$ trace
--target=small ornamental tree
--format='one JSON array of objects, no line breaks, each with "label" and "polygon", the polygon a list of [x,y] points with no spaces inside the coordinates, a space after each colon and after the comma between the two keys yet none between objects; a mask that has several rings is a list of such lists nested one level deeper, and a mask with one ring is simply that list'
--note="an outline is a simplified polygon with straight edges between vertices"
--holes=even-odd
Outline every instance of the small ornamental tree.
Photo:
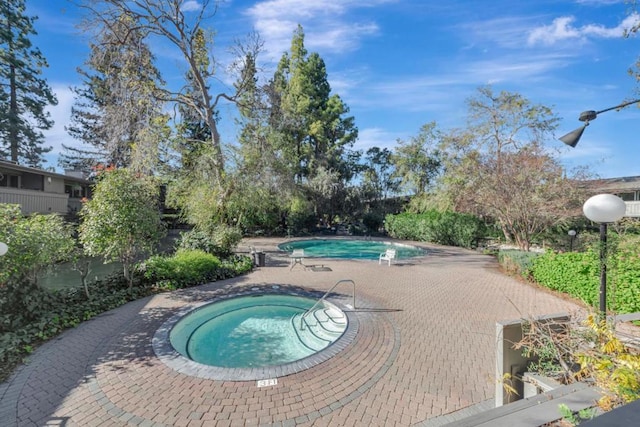
[{"label": "small ornamental tree", "polygon": [[127,169],[104,170],[99,176],[93,192],[93,198],[85,203],[80,213],[82,221],[79,228],[80,240],[87,254],[91,256],[102,256],[105,262],[118,261],[122,263],[124,276],[131,287],[133,282],[132,265],[139,255],[152,252],[163,235],[163,230],[160,213],[158,207],[159,186],[150,178],[137,175]]},{"label": "small ornamental tree", "polygon": [[20,206],[15,204],[0,204],[0,240],[8,245],[9,249],[7,253],[0,258],[0,286],[13,279],[18,280],[25,280],[37,285],[38,278],[44,271],[58,263],[69,259],[75,245],[72,228],[60,216],[53,214],[33,214],[29,216],[25,216],[21,213]]}]

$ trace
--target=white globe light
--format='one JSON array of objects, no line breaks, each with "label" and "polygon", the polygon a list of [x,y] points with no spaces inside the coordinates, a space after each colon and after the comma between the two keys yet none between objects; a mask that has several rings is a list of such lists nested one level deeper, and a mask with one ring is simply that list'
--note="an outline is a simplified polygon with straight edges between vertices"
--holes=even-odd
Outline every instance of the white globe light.
[{"label": "white globe light", "polygon": [[619,220],[626,214],[626,204],[620,197],[610,194],[599,194],[588,199],[583,206],[583,211],[586,217],[592,221],[599,223],[611,223]]},{"label": "white globe light", "polygon": [[1,242],[0,243],[0,256],[4,255],[6,254],[8,250],[8,246],[5,243]]}]

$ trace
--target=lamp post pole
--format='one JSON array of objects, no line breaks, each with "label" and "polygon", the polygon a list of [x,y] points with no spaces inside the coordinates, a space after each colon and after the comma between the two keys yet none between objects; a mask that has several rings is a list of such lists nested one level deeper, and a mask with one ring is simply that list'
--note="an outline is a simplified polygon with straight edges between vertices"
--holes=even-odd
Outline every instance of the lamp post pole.
[{"label": "lamp post pole", "polygon": [[599,301],[599,309],[601,318],[606,320],[606,298],[607,276],[607,225],[619,220],[625,215],[626,209],[626,204],[620,197],[609,194],[599,194],[588,199],[583,206],[583,211],[586,217],[590,220],[600,224],[600,278]]},{"label": "lamp post pole", "polygon": [[606,315],[606,298],[607,276],[607,223],[603,221],[600,225],[600,278],[599,301],[599,308],[601,315],[604,319]]}]

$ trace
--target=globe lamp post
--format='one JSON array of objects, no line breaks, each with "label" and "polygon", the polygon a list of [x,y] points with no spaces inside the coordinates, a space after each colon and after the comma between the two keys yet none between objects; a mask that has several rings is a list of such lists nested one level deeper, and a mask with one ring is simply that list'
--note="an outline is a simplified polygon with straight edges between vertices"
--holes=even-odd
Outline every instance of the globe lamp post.
[{"label": "globe lamp post", "polygon": [[626,204],[621,198],[610,194],[599,194],[588,199],[583,206],[583,211],[586,217],[592,221],[600,224],[600,277],[599,308],[601,317],[606,319],[606,284],[607,268],[606,264],[607,252],[607,225],[617,221],[625,215],[626,209]]},{"label": "globe lamp post", "polygon": [[1,242],[0,243],[0,256],[1,256],[5,255],[8,251],[8,247],[5,243]]}]

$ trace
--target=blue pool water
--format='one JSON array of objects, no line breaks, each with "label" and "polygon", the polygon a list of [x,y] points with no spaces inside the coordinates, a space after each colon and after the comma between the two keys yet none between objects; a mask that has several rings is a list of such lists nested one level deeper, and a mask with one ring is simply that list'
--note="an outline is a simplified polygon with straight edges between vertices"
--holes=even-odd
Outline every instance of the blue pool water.
[{"label": "blue pool water", "polygon": [[312,257],[337,258],[346,259],[378,259],[380,254],[386,251],[386,249],[396,249],[398,259],[404,259],[427,254],[423,249],[415,246],[392,243],[380,241],[336,239],[311,239],[307,240],[290,241],[279,245],[279,249],[290,252],[296,249],[304,249],[305,256]]},{"label": "blue pool water", "polygon": [[229,368],[263,367],[288,363],[307,357],[327,347],[341,336],[347,325],[346,315],[331,303],[322,304],[302,320],[301,316],[315,304],[316,300],[304,297],[288,295],[258,295],[234,298],[205,305],[189,313],[175,324],[169,335],[172,346],[182,355],[194,361],[208,365]]}]

